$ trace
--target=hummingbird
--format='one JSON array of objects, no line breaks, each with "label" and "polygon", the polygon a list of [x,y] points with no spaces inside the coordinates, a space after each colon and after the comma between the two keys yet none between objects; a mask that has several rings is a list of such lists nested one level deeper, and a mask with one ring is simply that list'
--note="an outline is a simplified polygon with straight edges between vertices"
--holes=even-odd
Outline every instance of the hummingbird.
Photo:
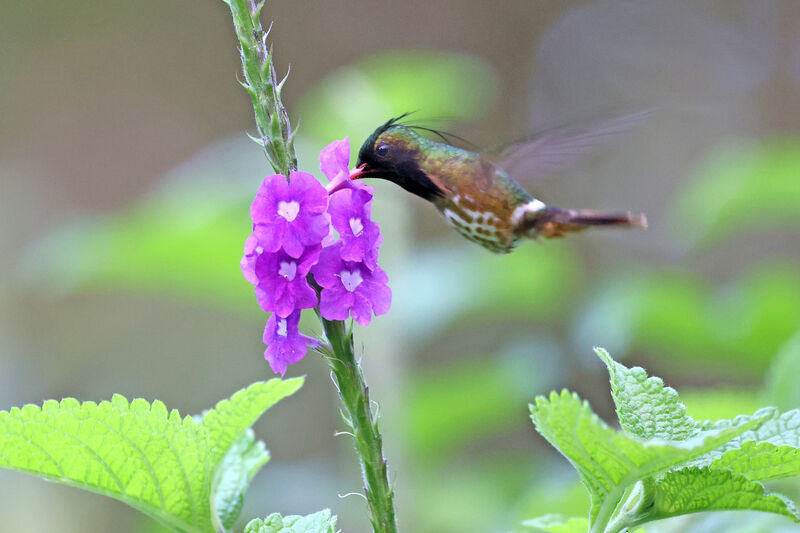
[{"label": "hummingbird", "polygon": [[[356,167],[350,174],[350,179],[375,178],[391,181],[407,191],[432,203],[448,224],[464,237],[495,253],[502,254],[512,252],[521,241],[542,238],[557,238],[595,226],[631,228],[647,228],[646,215],[626,213],[605,213],[583,209],[564,209],[547,205],[529,193],[506,169],[528,165],[527,172],[535,174],[552,173],[574,156],[586,151],[613,135],[623,131],[642,118],[639,113],[572,131],[554,131],[537,137],[530,141],[510,146],[501,152],[497,162],[484,152],[472,151],[449,144],[449,138],[433,129],[400,123],[408,114],[393,118],[378,127],[365,141],[359,151]],[[420,134],[418,129],[437,134],[445,142],[435,142]]]}]

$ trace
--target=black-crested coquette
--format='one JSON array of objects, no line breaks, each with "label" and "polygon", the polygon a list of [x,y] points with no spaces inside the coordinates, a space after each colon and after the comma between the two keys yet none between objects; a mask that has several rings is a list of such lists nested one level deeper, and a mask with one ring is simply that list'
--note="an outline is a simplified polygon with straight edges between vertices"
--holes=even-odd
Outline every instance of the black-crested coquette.
[{"label": "black-crested coquette", "polygon": [[584,129],[555,131],[507,148],[494,159],[485,153],[463,149],[444,142],[436,142],[422,135],[419,130],[440,133],[433,130],[406,125],[400,121],[407,115],[391,119],[377,128],[361,146],[358,156],[357,167],[351,174],[351,179],[374,178],[391,181],[407,191],[432,203],[450,226],[468,239],[496,253],[509,253],[524,239],[555,238],[596,226],[645,228],[647,224],[644,214],[606,213],[582,209],[563,209],[547,205],[530,194],[505,169],[507,165],[520,166],[520,162],[528,165],[526,173],[542,174],[556,170],[582,153],[640,121],[644,114],[640,113],[592,125]]}]

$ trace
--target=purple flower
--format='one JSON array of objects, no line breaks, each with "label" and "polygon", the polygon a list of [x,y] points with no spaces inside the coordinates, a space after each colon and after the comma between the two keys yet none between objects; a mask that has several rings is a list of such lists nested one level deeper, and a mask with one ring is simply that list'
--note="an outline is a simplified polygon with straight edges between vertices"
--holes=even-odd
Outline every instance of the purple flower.
[{"label": "purple flower", "polygon": [[257,258],[263,250],[258,243],[258,239],[254,231],[246,240],[244,247],[244,254],[240,262],[241,269],[244,277],[247,281],[253,285],[258,285],[258,278],[255,272],[255,267]]},{"label": "purple flower", "polygon": [[348,188],[335,192],[330,198],[328,210],[334,228],[339,232],[342,242],[341,257],[346,261],[363,261],[373,271],[377,266],[379,247],[382,241],[379,226],[374,222],[370,220],[372,199],[372,191],[365,188],[359,189]]},{"label": "purple flower", "polygon": [[349,136],[344,139],[339,141],[335,141],[326,146],[320,153],[320,169],[330,182],[325,188],[331,195],[335,192],[345,187],[356,189],[367,189],[371,192],[375,192],[373,188],[368,186],[359,180],[351,181],[350,176],[358,170],[349,170],[349,163],[350,151]]},{"label": "purple flower", "polygon": [[277,174],[266,176],[251,206],[251,217],[255,226],[262,226],[263,231],[258,241],[266,252],[277,252],[282,246],[288,255],[297,258],[303,253],[304,247],[318,244],[329,234],[329,219],[325,212],[328,199],[325,188],[309,173],[299,171],[291,173],[288,182],[285,176]]},{"label": "purple flower", "polygon": [[315,348],[320,342],[316,339],[300,334],[298,328],[301,313],[299,309],[283,319],[274,313],[267,322],[263,335],[263,342],[268,345],[264,353],[266,359],[274,372],[283,376],[287,370],[287,365],[297,363],[306,355],[308,347]]},{"label": "purple flower", "polygon": [[253,285],[258,285],[259,280],[255,270],[258,258],[264,253],[264,249],[261,243],[267,238],[265,234],[265,227],[261,225],[255,226],[252,234],[246,239],[244,247],[244,254],[240,262],[240,264],[244,278]]},{"label": "purple flower", "polygon": [[312,272],[318,284],[324,288],[321,293],[319,307],[321,315],[328,320],[344,320],[351,316],[360,325],[365,326],[369,324],[373,314],[380,315],[388,312],[391,301],[391,291],[387,285],[388,279],[384,271],[377,266],[372,270],[363,262],[346,261],[341,257],[342,243],[322,249],[318,264],[313,267]]},{"label": "purple flower", "polygon": [[[273,313],[266,324],[263,339],[267,346],[265,357],[275,372],[284,376],[288,365],[303,359],[309,346],[316,347],[320,341],[300,334],[298,328],[301,310],[318,306],[321,315],[328,320],[344,320],[351,316],[360,325],[368,325],[373,316],[387,313],[392,297],[386,273],[377,266],[378,252],[382,239],[378,225],[370,219],[374,189],[358,181],[350,181],[354,171],[349,170],[350,141],[346,138],[329,144],[320,154],[320,168],[331,182],[326,189],[308,172],[292,172],[289,177],[271,174],[264,179],[251,206],[253,232],[245,242],[241,266],[243,277],[254,286],[258,303],[265,311]],[[307,283],[310,271],[322,288],[319,294]]]},{"label": "purple flower", "polygon": [[333,189],[345,184],[349,181],[349,159],[350,155],[349,136],[344,139],[339,141],[335,141],[326,146],[320,153],[319,159],[321,172],[327,177],[330,183],[328,187],[329,193]]},{"label": "purple flower", "polygon": [[254,270],[258,283],[256,290],[257,299],[262,309],[268,312],[274,312],[281,317],[286,317],[296,310],[316,307],[317,303],[317,297],[315,292],[308,284],[306,277],[310,269],[319,259],[321,246],[307,247],[298,258],[294,258],[282,250],[274,253],[263,253],[257,257]]}]

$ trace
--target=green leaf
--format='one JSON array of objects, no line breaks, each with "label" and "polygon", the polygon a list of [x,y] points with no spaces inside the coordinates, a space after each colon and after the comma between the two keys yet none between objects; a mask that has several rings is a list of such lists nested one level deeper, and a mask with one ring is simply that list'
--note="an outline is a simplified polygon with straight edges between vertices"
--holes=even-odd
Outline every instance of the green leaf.
[{"label": "green leaf", "polygon": [[244,389],[238,391],[229,399],[220,401],[214,408],[203,415],[202,424],[206,431],[210,446],[213,451],[212,456],[215,461],[220,461],[228,449],[244,430],[252,426],[259,417],[268,409],[282,399],[296,392],[303,384],[303,378],[293,378],[288,380],[272,379],[266,382],[257,382]]},{"label": "green leaf", "polygon": [[657,440],[648,442],[643,442],[611,429],[593,413],[589,405],[573,393],[564,390],[561,394],[553,392],[549,398],[537,397],[534,405],[530,406],[532,419],[538,431],[572,463],[590,493],[592,501],[590,519],[594,521],[603,505],[615,504],[622,496],[627,487],[644,478],[653,476],[680,465],[718,448],[744,432],[763,423],[772,413],[751,419],[741,418],[727,427],[715,428],[702,432],[690,439],[678,441]]},{"label": "green leaf", "polygon": [[[737,417],[733,420],[699,423],[690,417],[674,389],[665,386],[660,378],[647,376],[646,371],[640,367],[628,368],[612,359],[604,349],[596,347],[595,351],[608,367],[612,392],[621,426],[630,433],[642,439],[683,440],[695,435],[702,429],[720,429],[740,426],[752,417]],[[800,413],[791,411],[779,416],[771,407],[757,411],[755,417],[768,417],[761,426],[747,431],[732,439],[719,449],[710,451],[692,462],[693,466],[706,466],[713,463],[713,468],[727,468],[756,480],[763,480],[794,476],[800,473],[799,452],[794,449],[800,446]]]},{"label": "green leaf", "polygon": [[[775,416],[770,417],[761,424],[742,433],[721,446],[693,460],[690,465],[698,467],[708,466],[728,452],[741,448],[748,442],[759,444],[766,443],[778,447],[785,447],[800,448],[800,410],[796,409]],[[749,417],[738,417],[732,420],[723,420],[705,424],[705,429],[721,429],[738,425]],[[771,408],[766,408],[757,412],[755,416],[760,413],[776,412]]]},{"label": "green leaf", "polygon": [[690,513],[717,510],[753,510],[780,514],[800,522],[797,511],[792,503],[779,494],[765,494],[763,486],[758,482],[749,480],[745,476],[724,470],[713,470],[693,468],[688,468],[667,473],[656,483],[654,505],[653,509],[647,514],[647,521],[660,519]]},{"label": "green leaf", "polygon": [[585,533],[589,527],[588,518],[568,517],[560,515],[551,514],[522,522],[522,525],[548,533]]},{"label": "green leaf", "polygon": [[[205,413],[202,419],[210,440],[216,451],[212,460],[216,461],[222,458],[222,465],[218,468],[212,493],[213,502],[222,523],[226,528],[232,526],[241,511],[244,493],[256,472],[270,459],[263,442],[255,442],[252,431],[247,430],[261,414],[284,397],[265,393],[257,387],[252,386],[234,394],[230,400],[224,400],[217,405],[215,409]],[[219,450],[231,448],[224,457],[219,455]],[[278,384],[285,383],[279,380],[272,380],[266,384],[274,383]]]},{"label": "green leaf", "polygon": [[648,377],[647,372],[641,367],[628,368],[612,359],[604,348],[595,348],[595,352],[608,367],[612,396],[616,406],[616,411],[622,428],[633,435],[642,439],[684,440],[698,434],[698,423],[687,414],[685,405],[680,401],[677,391],[670,387],[665,387],[663,381],[657,377]]},{"label": "green leaf", "polygon": [[[240,441],[242,457],[226,456],[239,436],[267,409],[281,399],[295,392],[302,385],[303,379],[274,380],[256,383],[221,402],[198,422],[188,416],[183,418],[175,409],[169,412],[163,402],[137,399],[130,402],[117,394],[110,401],[81,403],[74,399],[46,402],[40,407],[31,405],[0,412],[0,466],[28,473],[118,499],[177,529],[189,532],[212,532],[217,518],[211,516],[212,482],[215,490],[214,504],[223,522],[239,512],[226,506],[237,505],[238,498],[223,475],[218,473],[221,465],[239,462],[251,474],[264,463],[264,452],[247,436]],[[246,485],[238,484],[242,491]]]},{"label": "green leaf", "polygon": [[779,415],[776,408],[763,408],[751,416],[741,415],[729,420],[699,423],[689,416],[676,391],[638,367],[628,368],[614,361],[605,350],[597,348],[596,352],[608,368],[613,397],[624,433],[616,432],[604,424],[578,396],[566,392],[551,394],[549,400],[539,397],[531,410],[536,429],[573,464],[592,499],[589,521],[590,530],[618,531],[658,519],[700,511],[745,509],[771,512],[798,519],[792,503],[778,495],[766,495],[758,482],[800,475],[800,451],[797,446],[800,435],[800,409]]},{"label": "green leaf", "polygon": [[740,445],[747,441],[754,441],[758,443],[767,442],[777,446],[788,446],[800,448],[800,409],[793,409],[765,422],[765,423],[758,427],[743,433],[735,439],[731,441],[731,445]]},{"label": "green leaf", "polygon": [[704,431],[738,427],[756,418],[763,419],[763,423],[733,438],[718,449],[711,451],[692,462],[694,466],[705,466],[729,450],[738,449],[746,442],[769,443],[774,447],[783,446],[800,447],[800,410],[793,410],[779,415],[774,408],[761,408],[753,416],[741,415],[731,420],[719,420],[715,422],[697,422],[686,413],[686,407],[680,400],[677,392],[670,387],[665,387],[662,380],[656,377],[648,377],[646,371],[640,367],[628,368],[612,359],[603,348],[595,348],[596,353],[608,367],[613,397],[620,423],[624,430],[642,439],[684,440]]},{"label": "green leaf", "polygon": [[718,459],[711,463],[710,468],[717,470],[722,469],[745,475],[748,479],[756,481],[766,481],[796,476],[800,476],[800,449],[788,446],[776,446],[768,442],[757,443],[752,441],[746,441],[739,448],[727,451]]},{"label": "green leaf", "polygon": [[295,515],[283,517],[277,513],[271,514],[265,519],[255,519],[248,523],[245,529],[245,533],[335,533],[335,529],[337,517],[331,514],[330,510],[326,509],[313,514],[304,516],[297,516]]},{"label": "green leaf", "polygon": [[262,441],[256,441],[252,429],[246,429],[237,439],[225,455],[218,469],[212,485],[212,494],[213,516],[217,516],[221,525],[226,529],[231,528],[240,514],[244,500],[244,494],[252,479],[260,469],[270,458],[269,453]]}]

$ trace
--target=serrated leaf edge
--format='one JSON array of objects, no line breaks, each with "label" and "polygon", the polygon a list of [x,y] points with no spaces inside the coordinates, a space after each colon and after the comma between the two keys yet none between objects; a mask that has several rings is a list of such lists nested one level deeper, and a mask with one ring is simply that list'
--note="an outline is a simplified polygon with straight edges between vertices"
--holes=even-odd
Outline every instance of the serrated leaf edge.
[{"label": "serrated leaf edge", "polygon": [[[82,402],[70,396],[60,400],[50,399],[43,401],[41,406],[30,403],[0,411],[0,421],[10,418],[24,424],[24,417],[32,416],[29,411],[46,414],[57,406],[59,410],[79,409],[112,410],[134,413],[143,407],[152,415],[162,418],[164,422],[198,433],[195,438],[203,438],[215,453],[212,464],[211,457],[207,457],[203,464],[206,470],[205,481],[211,497],[211,487],[221,460],[233,444],[234,439],[223,448],[219,447],[208,441],[205,417],[211,414],[212,423],[219,411],[228,409],[230,405],[256,388],[271,383],[289,383],[290,385],[282,396],[271,400],[257,417],[251,417],[250,426],[268,409],[284,398],[296,392],[303,384],[305,378],[300,377],[284,380],[276,378],[255,382],[235,393],[229,398],[218,401],[214,408],[208,411],[201,422],[196,422],[190,414],[182,417],[177,409],[168,410],[165,404],[159,400],[148,401],[142,398],[128,399],[120,394],[113,394],[111,399],[98,402],[88,400]],[[3,457],[6,469],[34,475],[41,478],[118,500],[147,514],[171,528],[175,528],[191,533],[203,533],[207,530],[195,526],[145,501],[128,496],[123,492],[117,492],[64,477],[62,468],[52,456],[34,444],[62,475],[58,476],[41,472],[33,469],[9,465],[8,461]],[[115,482],[118,491],[124,490],[119,479],[98,456],[97,461]],[[182,474],[192,501],[193,517],[197,518],[193,492],[190,488],[183,469]],[[149,459],[142,452],[142,457],[151,468],[150,474],[153,479],[157,479]],[[159,499],[163,507],[165,500],[158,482]],[[55,425],[47,425],[49,430],[61,432]],[[183,462],[169,443],[178,463]],[[108,427],[120,435],[125,435],[122,431]],[[213,523],[215,517],[208,517],[209,524]],[[70,439],[75,438],[70,435],[63,435]],[[105,425],[101,420],[92,420]],[[213,509],[213,501],[208,503]],[[131,442],[123,436],[124,440]]]}]

